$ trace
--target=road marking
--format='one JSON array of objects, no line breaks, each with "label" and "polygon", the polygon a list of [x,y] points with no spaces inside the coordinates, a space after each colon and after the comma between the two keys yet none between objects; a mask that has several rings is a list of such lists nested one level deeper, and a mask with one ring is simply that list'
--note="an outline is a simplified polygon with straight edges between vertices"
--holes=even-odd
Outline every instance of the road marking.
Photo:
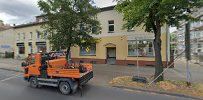
[{"label": "road marking", "polygon": [[0,82],[4,82],[11,79],[15,78],[23,74],[21,73],[17,74],[13,74],[11,77],[6,78],[2,80],[0,80]]}]

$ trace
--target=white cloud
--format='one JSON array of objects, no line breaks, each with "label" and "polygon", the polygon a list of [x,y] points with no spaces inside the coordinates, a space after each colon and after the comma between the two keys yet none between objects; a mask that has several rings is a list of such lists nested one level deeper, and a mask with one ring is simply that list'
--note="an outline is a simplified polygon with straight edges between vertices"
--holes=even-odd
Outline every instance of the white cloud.
[{"label": "white cloud", "polygon": [[109,6],[114,5],[116,4],[115,0],[94,0],[97,6],[100,7],[105,7]]},{"label": "white cloud", "polygon": [[170,33],[174,33],[172,32],[177,31],[177,27],[170,27],[169,29]]},{"label": "white cloud", "polygon": [[[33,21],[35,16],[40,15],[42,13],[39,9],[37,5],[38,0],[0,0],[0,19],[7,23],[12,24],[18,24],[27,23]],[[96,6],[100,7],[104,7],[114,5],[117,3],[112,1],[115,1],[113,0],[94,0],[96,4]]]},{"label": "white cloud", "polygon": [[0,19],[4,21],[4,23],[8,23],[12,20],[15,20],[19,18],[16,16],[11,15],[4,12],[3,12],[1,13],[0,14]]}]

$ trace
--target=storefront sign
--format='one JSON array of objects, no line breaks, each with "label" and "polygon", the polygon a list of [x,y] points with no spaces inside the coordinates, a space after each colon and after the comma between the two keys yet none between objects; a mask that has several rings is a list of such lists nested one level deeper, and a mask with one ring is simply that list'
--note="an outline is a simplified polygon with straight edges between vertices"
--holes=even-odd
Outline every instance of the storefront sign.
[{"label": "storefront sign", "polygon": [[11,46],[9,45],[1,45],[0,48],[7,49],[11,48]]}]

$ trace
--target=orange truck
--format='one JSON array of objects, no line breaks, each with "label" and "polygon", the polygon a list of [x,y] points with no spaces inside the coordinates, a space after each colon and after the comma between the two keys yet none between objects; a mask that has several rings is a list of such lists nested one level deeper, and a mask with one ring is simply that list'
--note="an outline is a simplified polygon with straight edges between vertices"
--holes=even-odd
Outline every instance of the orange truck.
[{"label": "orange truck", "polygon": [[89,80],[93,78],[93,73],[92,64],[68,64],[68,63],[64,57],[54,58],[56,59],[51,59],[50,55],[48,54],[44,54],[38,53],[30,56],[30,60],[32,60],[28,63],[24,62],[23,61],[22,66],[24,69],[24,78],[28,83],[29,81],[30,86],[36,88],[42,86],[47,86],[58,87],[61,93],[66,95],[71,93],[75,93],[80,86],[81,88],[83,84],[84,86]]}]

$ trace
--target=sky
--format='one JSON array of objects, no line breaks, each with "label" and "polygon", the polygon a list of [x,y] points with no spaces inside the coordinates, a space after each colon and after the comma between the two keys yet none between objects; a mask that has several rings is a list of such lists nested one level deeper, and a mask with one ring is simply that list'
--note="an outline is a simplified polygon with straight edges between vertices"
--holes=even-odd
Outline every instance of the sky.
[{"label": "sky", "polygon": [[[38,0],[0,0],[0,20],[3,20],[4,22],[4,23],[12,25],[15,24],[17,25],[26,23],[33,22],[35,20],[35,16],[42,14],[42,13],[38,7],[37,4]],[[94,0],[95,3],[97,7],[105,7],[109,6],[114,5],[116,4],[115,0]],[[171,32],[177,29],[175,28],[170,28],[170,32]]]},{"label": "sky", "polygon": [[[42,13],[38,7],[37,4],[38,0],[0,0],[0,19],[4,21],[4,23],[13,25],[14,24],[20,24],[27,23],[31,22],[35,20],[35,16],[40,15]],[[108,6],[115,5],[115,1],[114,3],[113,0],[95,0],[95,2],[96,6],[100,7],[104,7]]]}]

